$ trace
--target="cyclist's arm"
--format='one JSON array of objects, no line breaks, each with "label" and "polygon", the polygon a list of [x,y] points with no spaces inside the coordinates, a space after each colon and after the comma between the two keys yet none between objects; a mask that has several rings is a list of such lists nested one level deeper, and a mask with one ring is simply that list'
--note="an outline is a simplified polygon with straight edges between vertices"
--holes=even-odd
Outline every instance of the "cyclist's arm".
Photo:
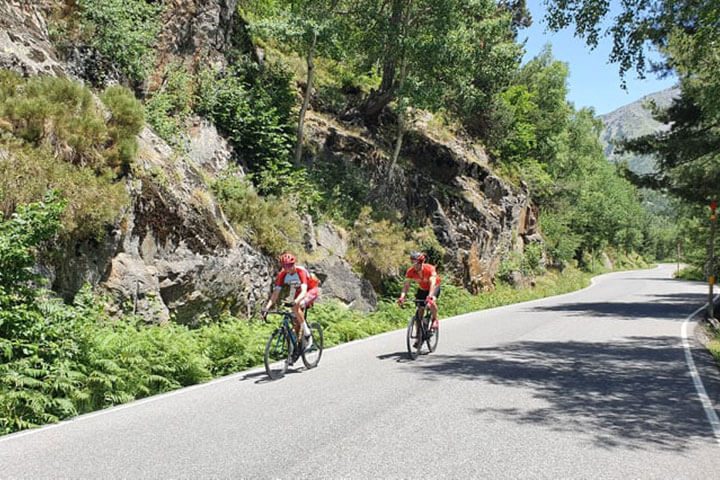
[{"label": "cyclist's arm", "polygon": [[404,282],[402,291],[400,295],[400,299],[403,300],[404,300],[408,291],[410,287],[410,282],[407,280],[404,281]]},{"label": "cyclist's arm", "polygon": [[307,284],[302,282],[299,288],[300,288],[300,292],[297,296],[294,301],[295,304],[299,304],[306,295],[307,293]]},{"label": "cyclist's arm", "polygon": [[281,289],[281,287],[275,286],[274,285],[272,293],[265,306],[264,310],[269,310],[277,301],[279,297]]},{"label": "cyclist's arm", "polygon": [[430,291],[430,297],[434,298],[433,292],[434,293],[437,286],[437,274],[433,273],[430,278],[429,280],[430,286],[429,293]]}]

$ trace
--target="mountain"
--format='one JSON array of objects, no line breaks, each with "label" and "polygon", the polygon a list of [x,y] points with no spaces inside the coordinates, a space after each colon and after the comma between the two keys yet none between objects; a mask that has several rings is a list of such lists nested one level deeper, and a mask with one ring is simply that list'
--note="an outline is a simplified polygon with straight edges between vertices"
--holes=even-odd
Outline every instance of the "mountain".
[{"label": "mountain", "polygon": [[599,116],[603,123],[604,127],[601,133],[601,140],[604,146],[605,153],[609,160],[615,163],[627,161],[631,170],[637,173],[648,173],[654,170],[655,162],[653,157],[618,153],[615,143],[621,140],[637,137],[668,129],[669,126],[656,121],[652,116],[649,103],[653,100],[661,109],[669,106],[674,98],[679,95],[679,88],[669,88],[646,96],[641,99],[619,108],[609,113]]}]

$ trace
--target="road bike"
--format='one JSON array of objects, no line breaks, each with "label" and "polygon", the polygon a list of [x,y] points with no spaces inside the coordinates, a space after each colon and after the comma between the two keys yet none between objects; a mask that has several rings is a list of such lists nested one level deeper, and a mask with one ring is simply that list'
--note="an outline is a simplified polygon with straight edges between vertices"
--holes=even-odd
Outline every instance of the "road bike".
[{"label": "road bike", "polygon": [[421,307],[427,306],[425,300],[414,299],[416,310],[414,315],[410,320],[407,327],[406,342],[409,355],[412,360],[416,359],[418,355],[422,353],[423,345],[427,346],[428,354],[436,350],[439,338],[439,330],[431,328],[431,313],[430,309],[426,307],[424,315],[421,319],[419,312]]},{"label": "road bike", "polygon": [[[267,375],[273,380],[283,377],[288,369],[292,365],[301,357],[306,369],[312,369],[318,365],[323,351],[323,333],[321,325],[317,323],[308,323],[311,333],[312,345],[306,350],[293,329],[293,322],[294,314],[288,310],[268,311],[268,314],[274,314],[282,316],[282,321],[280,325],[271,335],[266,344],[264,356],[264,362]],[[293,303],[285,303],[284,307],[291,307]],[[305,313],[307,323],[307,309]]]}]

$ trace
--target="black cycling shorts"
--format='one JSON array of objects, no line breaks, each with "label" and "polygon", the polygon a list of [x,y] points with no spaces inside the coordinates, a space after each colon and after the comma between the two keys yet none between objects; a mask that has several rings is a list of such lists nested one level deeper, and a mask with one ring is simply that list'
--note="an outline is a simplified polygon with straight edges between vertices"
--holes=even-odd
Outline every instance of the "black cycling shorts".
[{"label": "black cycling shorts", "polygon": [[[429,290],[418,289],[416,293],[415,299],[418,300],[426,300],[426,299],[429,294]],[[435,291],[434,297],[437,299],[440,295],[441,291],[441,286],[436,286]]]}]

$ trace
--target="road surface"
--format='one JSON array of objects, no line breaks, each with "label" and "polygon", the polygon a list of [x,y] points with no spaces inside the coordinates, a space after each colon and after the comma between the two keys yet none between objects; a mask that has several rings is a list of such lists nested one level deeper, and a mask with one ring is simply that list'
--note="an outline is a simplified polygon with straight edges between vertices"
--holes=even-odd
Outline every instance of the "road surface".
[{"label": "road surface", "polygon": [[[670,280],[672,266],[599,276],[592,287],[567,295],[442,320],[438,352],[411,361],[406,358],[404,332],[393,332],[327,350],[317,370],[299,369],[279,381],[267,382],[263,371],[258,369],[89,415],[46,428],[0,438],[0,478],[478,478],[582,478],[593,479],[668,478],[717,478],[720,473],[720,426],[711,424],[719,402],[717,369],[692,336],[693,323],[685,322],[706,300],[706,285]],[[702,405],[703,386],[714,406]],[[683,325],[688,323],[689,340],[683,340]]]}]

